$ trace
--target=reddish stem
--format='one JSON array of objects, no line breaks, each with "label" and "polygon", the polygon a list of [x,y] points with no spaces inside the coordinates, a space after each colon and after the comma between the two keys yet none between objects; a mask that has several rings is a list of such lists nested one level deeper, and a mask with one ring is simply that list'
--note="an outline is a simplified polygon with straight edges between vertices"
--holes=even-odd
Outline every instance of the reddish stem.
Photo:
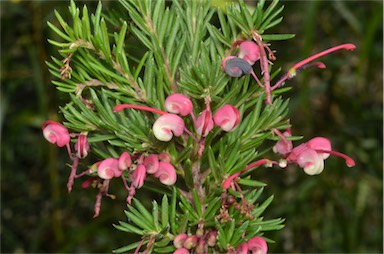
[{"label": "reddish stem", "polygon": [[166,114],[168,113],[161,110],[153,108],[146,106],[130,104],[118,104],[120,105],[116,105],[113,109],[114,112],[119,112],[123,110],[124,109],[129,108],[136,109],[140,110],[154,113],[162,115]]},{"label": "reddish stem", "polygon": [[328,49],[316,54],[309,57],[299,62],[292,67],[289,72],[293,72],[304,65],[316,59],[325,55],[341,49],[352,50],[353,50],[357,47],[355,45],[351,44],[342,44]]},{"label": "reddish stem", "polygon": [[68,191],[68,193],[70,193],[72,189],[72,187],[74,183],[74,179],[76,175],[76,171],[78,166],[79,158],[77,157],[75,157],[73,161],[73,164],[72,165],[70,174],[67,185]]}]

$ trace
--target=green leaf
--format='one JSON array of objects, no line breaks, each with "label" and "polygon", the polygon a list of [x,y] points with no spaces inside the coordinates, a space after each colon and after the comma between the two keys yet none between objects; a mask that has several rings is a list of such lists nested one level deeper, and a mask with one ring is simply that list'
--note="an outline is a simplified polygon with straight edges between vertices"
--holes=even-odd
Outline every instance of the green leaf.
[{"label": "green leaf", "polygon": [[165,194],[162,199],[161,210],[161,219],[162,227],[167,227],[165,226],[169,225],[169,209],[168,198]]}]

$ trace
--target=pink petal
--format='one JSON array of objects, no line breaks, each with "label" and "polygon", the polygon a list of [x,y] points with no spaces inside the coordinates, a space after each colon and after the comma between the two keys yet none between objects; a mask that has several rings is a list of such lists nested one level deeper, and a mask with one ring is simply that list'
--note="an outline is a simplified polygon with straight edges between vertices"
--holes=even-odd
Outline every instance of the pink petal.
[{"label": "pink petal", "polygon": [[315,150],[311,149],[308,148],[300,153],[297,157],[297,164],[304,169],[304,172],[309,175],[314,175],[319,174],[323,171],[324,167],[324,161],[321,155],[318,154]]},{"label": "pink petal", "polygon": [[[293,145],[291,140],[278,140],[273,148],[273,151],[280,154],[285,155],[291,152],[293,148]],[[290,137],[291,136],[291,132],[288,130],[283,133],[283,136],[288,137]]]},{"label": "pink petal", "polygon": [[193,106],[191,100],[186,96],[182,94],[175,93],[167,97],[165,101],[165,107],[168,112],[176,114],[181,114],[182,116],[186,116],[192,112]]},{"label": "pink petal", "polygon": [[252,253],[262,254],[266,254],[268,250],[268,247],[266,241],[261,237],[257,236],[252,238],[247,242],[249,251],[252,251]]},{"label": "pink petal", "polygon": [[252,41],[245,41],[241,43],[239,48],[239,50],[240,48],[238,57],[241,58],[242,58],[252,65],[260,58],[260,50],[256,43]]},{"label": "pink petal", "polygon": [[159,160],[157,155],[153,154],[152,154],[148,156],[144,159],[143,165],[145,166],[147,174],[153,174],[157,172],[159,168]]},{"label": "pink petal", "polygon": [[214,120],[215,124],[221,127],[224,131],[229,132],[233,130],[238,124],[240,120],[240,114],[237,108],[231,105],[226,104],[219,109],[218,109],[214,115]]},{"label": "pink petal", "polygon": [[118,159],[113,158],[109,158],[104,160],[99,164],[97,172],[99,177],[103,179],[111,179],[114,177],[119,177],[121,174],[121,172],[118,167]]},{"label": "pink petal", "polygon": [[173,243],[173,244],[177,249],[182,248],[184,243],[188,236],[187,234],[183,233],[178,235],[174,238]]},{"label": "pink petal", "polygon": [[76,156],[79,158],[84,158],[88,155],[90,148],[88,141],[87,136],[83,134],[81,134],[78,138],[77,143],[76,141],[75,146]]},{"label": "pink petal", "polygon": [[127,152],[123,152],[120,156],[118,160],[118,166],[121,172],[122,171],[127,170],[131,165],[132,164],[132,160],[130,154]]},{"label": "pink petal", "polygon": [[157,119],[153,126],[153,131],[156,138],[161,141],[169,141],[172,139],[173,135],[178,136],[179,136],[183,133],[184,129],[184,121],[178,115],[172,114],[164,114]]},{"label": "pink petal", "polygon": [[[310,148],[314,150],[326,150],[331,151],[332,149],[330,140],[326,138],[320,137],[315,137],[307,142],[306,144],[308,148]],[[328,158],[331,155],[327,153],[320,153],[319,151],[319,153],[322,157],[324,160]]]},{"label": "pink petal", "polygon": [[248,254],[248,245],[245,241],[244,243],[240,244],[237,248],[236,250],[236,254]]},{"label": "pink petal", "polygon": [[171,163],[160,161],[159,163],[159,167],[158,171],[153,175],[158,178],[159,178],[160,182],[164,184],[169,186],[174,184],[176,182],[177,178],[176,172],[174,168]]},{"label": "pink petal", "polygon": [[136,188],[141,188],[143,186],[145,178],[146,178],[146,171],[145,166],[141,164],[136,168],[132,174],[132,185]]},{"label": "pink petal", "polygon": [[212,114],[210,111],[204,110],[203,110],[199,117],[197,119],[195,124],[197,128],[196,131],[198,134],[204,137],[208,135],[208,133],[212,130],[214,126],[214,122],[212,118]]},{"label": "pink petal", "polygon": [[68,131],[66,127],[63,125],[57,122],[50,120],[48,120],[43,123],[42,128],[44,137],[52,144],[56,143],[58,147],[62,147],[70,143],[70,136]]}]

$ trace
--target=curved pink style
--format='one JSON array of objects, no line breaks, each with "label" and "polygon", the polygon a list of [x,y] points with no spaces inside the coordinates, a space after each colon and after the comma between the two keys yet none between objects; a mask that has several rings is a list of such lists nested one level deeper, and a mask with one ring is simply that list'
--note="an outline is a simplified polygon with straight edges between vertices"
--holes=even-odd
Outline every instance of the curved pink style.
[{"label": "curved pink style", "polygon": [[43,134],[46,140],[52,144],[56,143],[58,147],[62,147],[70,143],[70,136],[68,131],[66,127],[63,125],[57,122],[50,120],[48,120],[43,123],[42,128]]},{"label": "curved pink style", "polygon": [[88,141],[87,136],[83,134],[80,134],[76,143],[75,142],[75,146],[76,156],[79,158],[84,158],[88,155],[90,148]]},{"label": "curved pink style", "polygon": [[159,161],[159,167],[158,171],[153,175],[158,178],[159,178],[160,182],[164,184],[169,186],[174,184],[176,182],[177,178],[176,172],[174,168],[171,163],[161,161],[160,163]]},{"label": "curved pink style", "polygon": [[118,177],[121,175],[121,171],[119,169],[119,163],[118,159],[112,158],[107,158],[100,163],[97,170],[98,175],[100,178],[108,180],[113,178],[114,177]]},{"label": "curved pink style", "polygon": [[144,183],[144,181],[146,177],[146,169],[144,165],[140,164],[134,171],[132,174],[132,185],[137,189],[142,187]]},{"label": "curved pink style", "polygon": [[147,174],[154,174],[158,171],[159,167],[159,159],[157,155],[153,154],[152,154],[148,156],[144,159],[143,165],[145,166]]},{"label": "curved pink style", "polygon": [[190,99],[186,96],[182,94],[176,93],[167,97],[165,101],[165,107],[168,112],[176,114],[180,114],[183,116],[185,116],[191,113],[193,108],[193,105]]},{"label": "curved pink style", "polygon": [[229,132],[233,130],[238,124],[240,120],[240,114],[237,108],[231,105],[226,104],[216,111],[214,115],[214,121],[216,125],[220,126],[220,128],[227,132]]},{"label": "curved pink style", "polygon": [[268,250],[268,247],[266,241],[261,237],[257,236],[252,238],[247,242],[248,247],[248,251],[250,251],[255,254],[266,254]]},{"label": "curved pink style", "polygon": [[212,114],[211,112],[207,110],[203,110],[199,117],[197,119],[195,123],[197,130],[196,128],[196,132],[200,135],[204,137],[208,135],[208,133],[212,130],[214,126],[214,122],[212,118]]},{"label": "curved pink style", "polygon": [[126,170],[131,166],[132,162],[132,160],[130,154],[127,152],[123,152],[120,156],[118,160],[118,166],[120,171],[122,171]]},{"label": "curved pink style", "polygon": [[177,115],[173,114],[165,114],[161,116],[155,121],[155,122],[153,126],[153,131],[156,138],[161,141],[169,141],[172,139],[173,135],[178,136],[182,135],[182,134],[184,130],[184,120]]},{"label": "curved pink style", "polygon": [[238,57],[241,58],[242,58],[248,62],[249,64],[253,65],[256,61],[260,59],[260,50],[256,43],[252,41],[242,41],[244,42],[240,43],[239,49],[239,53]]}]

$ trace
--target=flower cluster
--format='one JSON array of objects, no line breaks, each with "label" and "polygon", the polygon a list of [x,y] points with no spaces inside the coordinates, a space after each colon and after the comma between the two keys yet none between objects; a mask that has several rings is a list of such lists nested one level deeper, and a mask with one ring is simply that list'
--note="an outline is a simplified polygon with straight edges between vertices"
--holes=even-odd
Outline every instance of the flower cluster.
[{"label": "flower cluster", "polygon": [[205,232],[201,228],[197,230],[196,235],[188,235],[185,233],[180,234],[175,237],[173,241],[173,244],[176,249],[173,253],[176,254],[185,254],[194,253],[198,254],[207,253],[208,247],[212,247],[216,245],[217,237],[217,230],[206,230]]},{"label": "flower cluster", "polygon": [[[142,187],[148,175],[152,175],[156,178],[163,184],[169,186],[175,184],[177,177],[176,171],[171,162],[170,156],[166,153],[135,156],[131,156],[128,152],[124,152],[117,158],[107,158],[101,161],[96,162],[87,170],[79,174],[76,174],[78,164],[78,160],[86,157],[90,151],[90,147],[86,134],[76,134],[78,138],[75,144],[75,149],[76,153],[72,154],[70,146],[70,134],[67,128],[63,125],[55,121],[47,120],[42,127],[44,137],[51,143],[56,144],[60,147],[66,146],[70,157],[73,163],[67,185],[69,193],[74,183],[74,179],[88,174],[94,176],[85,181],[82,186],[85,188],[92,184],[99,189],[96,199],[94,211],[94,218],[100,214],[101,200],[103,195],[110,197],[114,199],[116,197],[108,193],[110,181],[114,178],[121,178],[128,193],[127,202],[130,204],[135,194],[136,190]],[[132,185],[128,187],[127,178]]]},{"label": "flower cluster", "polygon": [[[275,57],[272,51],[266,44],[262,42],[261,36],[256,33],[253,36],[253,40],[239,40],[233,43],[232,48],[234,49],[239,46],[238,56],[227,56],[222,61],[222,67],[227,74],[232,77],[240,77],[246,74],[251,74],[261,88],[265,90],[268,104],[272,105],[272,100],[271,93],[284,84],[286,80],[293,78],[298,72],[309,67],[326,68],[325,64],[321,62],[312,62],[316,59],[340,49],[353,50],[357,47],[352,44],[342,44],[323,51],[305,59],[299,62],[289,69],[288,73],[282,76],[283,77],[272,86],[270,85],[269,62],[271,60],[275,60]],[[263,84],[253,70],[253,65],[258,61],[260,61],[260,67],[263,77]],[[266,50],[268,51],[268,57],[266,52]]]}]

